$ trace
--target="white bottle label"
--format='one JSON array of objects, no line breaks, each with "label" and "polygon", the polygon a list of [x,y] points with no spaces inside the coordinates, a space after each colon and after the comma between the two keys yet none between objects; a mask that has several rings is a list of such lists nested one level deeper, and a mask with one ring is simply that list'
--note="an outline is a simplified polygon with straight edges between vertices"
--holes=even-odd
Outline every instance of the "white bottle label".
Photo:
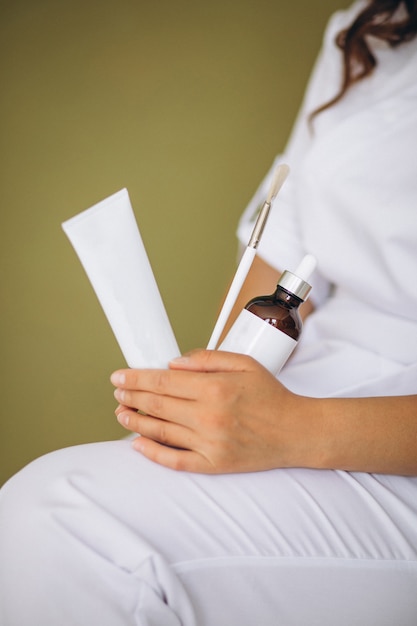
[{"label": "white bottle label", "polygon": [[271,325],[247,310],[243,309],[225,338],[221,344],[219,350],[245,354],[253,357],[271,372],[272,374],[277,375],[296,346],[297,341]]}]

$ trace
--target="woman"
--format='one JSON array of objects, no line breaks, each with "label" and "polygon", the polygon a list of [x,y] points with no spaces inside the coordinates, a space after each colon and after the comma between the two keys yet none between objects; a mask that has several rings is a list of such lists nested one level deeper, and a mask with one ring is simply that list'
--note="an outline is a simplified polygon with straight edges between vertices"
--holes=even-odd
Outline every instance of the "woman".
[{"label": "woman", "polygon": [[[357,3],[332,18],[297,124],[282,161],[291,165],[291,176],[282,190],[236,310],[254,295],[271,292],[281,269],[294,269],[306,251],[317,255],[319,262],[311,299],[304,307],[305,323],[302,343],[277,380],[248,356],[198,350],[173,362],[167,371],[121,370],[113,374],[119,421],[129,430],[142,435],[133,442],[110,442],[69,448],[41,458],[16,475],[2,490],[0,545],[0,621],[8,626],[27,624],[91,624],[224,625],[329,624],[411,626],[417,618],[417,295],[414,278],[417,272],[414,152],[417,138],[417,39],[417,2],[377,1]],[[246,244],[254,211],[268,184],[267,179],[242,219],[238,235]],[[338,93],[344,60],[344,80]]]}]

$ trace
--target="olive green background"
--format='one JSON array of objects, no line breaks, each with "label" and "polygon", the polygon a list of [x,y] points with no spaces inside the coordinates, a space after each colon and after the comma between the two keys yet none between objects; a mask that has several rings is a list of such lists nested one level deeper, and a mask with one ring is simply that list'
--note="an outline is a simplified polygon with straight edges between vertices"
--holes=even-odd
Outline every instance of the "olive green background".
[{"label": "olive green background", "polygon": [[122,436],[125,432],[116,424],[110,373],[125,363],[87,277],[60,226],[61,222],[123,187],[128,187],[135,213],[173,328],[183,351],[206,344],[214,323],[219,302],[234,271],[236,256],[235,228],[237,219],[274,157],[285,145],[330,13],[350,3],[333,0],[204,0],[0,0],[0,118],[1,130],[0,205],[1,259],[0,483],[36,456],[59,447]]}]

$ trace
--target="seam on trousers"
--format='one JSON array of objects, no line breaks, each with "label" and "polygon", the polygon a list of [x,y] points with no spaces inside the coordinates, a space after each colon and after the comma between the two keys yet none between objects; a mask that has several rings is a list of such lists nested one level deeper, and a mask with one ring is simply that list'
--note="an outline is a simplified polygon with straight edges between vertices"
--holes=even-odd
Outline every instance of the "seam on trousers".
[{"label": "seam on trousers", "polygon": [[381,559],[372,559],[337,557],[291,557],[234,556],[230,557],[217,557],[198,559],[174,563],[170,566],[179,574],[195,570],[206,568],[220,568],[231,566],[242,565],[256,567],[291,567],[318,568],[331,566],[332,567],[341,567],[367,569],[381,568],[415,571],[417,574],[417,560]]}]

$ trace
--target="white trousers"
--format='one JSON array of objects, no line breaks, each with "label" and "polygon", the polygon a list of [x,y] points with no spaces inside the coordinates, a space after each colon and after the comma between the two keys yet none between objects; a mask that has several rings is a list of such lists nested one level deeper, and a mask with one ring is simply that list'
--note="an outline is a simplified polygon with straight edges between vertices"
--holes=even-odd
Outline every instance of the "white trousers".
[{"label": "white trousers", "polygon": [[210,476],[174,472],[156,465],[132,450],[127,440],[71,447],[42,457],[17,474],[0,491],[0,625],[5,626],[269,626],[417,626],[417,478],[296,469],[232,475]]}]

